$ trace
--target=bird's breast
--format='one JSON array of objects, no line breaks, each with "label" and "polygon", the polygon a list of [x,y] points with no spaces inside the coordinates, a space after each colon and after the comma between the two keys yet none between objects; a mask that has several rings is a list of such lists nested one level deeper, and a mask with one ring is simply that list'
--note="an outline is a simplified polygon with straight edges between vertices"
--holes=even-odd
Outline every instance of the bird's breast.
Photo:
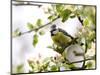
[{"label": "bird's breast", "polygon": [[73,40],[68,36],[64,35],[64,34],[60,32],[56,34],[57,35],[52,36],[52,40],[55,41],[53,42],[59,46],[64,46],[69,45],[67,44]]}]

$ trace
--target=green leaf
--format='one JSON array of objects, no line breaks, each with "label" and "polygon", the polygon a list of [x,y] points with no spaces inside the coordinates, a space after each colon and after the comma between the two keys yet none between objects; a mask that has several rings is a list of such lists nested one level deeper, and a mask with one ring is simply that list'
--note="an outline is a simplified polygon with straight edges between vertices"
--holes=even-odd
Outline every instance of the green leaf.
[{"label": "green leaf", "polygon": [[56,7],[56,11],[59,13],[63,11],[64,7],[62,4],[57,4]]},{"label": "green leaf", "polygon": [[48,8],[48,13],[51,13],[52,9],[50,8]]},{"label": "green leaf", "polygon": [[49,20],[53,20],[54,18],[53,14],[52,16],[51,14],[48,18]]},{"label": "green leaf", "polygon": [[16,37],[21,35],[21,31],[20,33],[19,28],[18,28],[13,32],[12,36],[13,34],[13,37]]},{"label": "green leaf", "polygon": [[44,31],[40,31],[39,33],[40,35],[44,35],[46,33]]},{"label": "green leaf", "polygon": [[34,65],[35,65],[34,61],[28,60],[28,63],[31,68],[34,69]]},{"label": "green leaf", "polygon": [[83,22],[83,23],[85,26],[89,26],[89,20],[86,18]]},{"label": "green leaf", "polygon": [[54,65],[52,66],[51,67],[51,71],[58,71],[58,66]]},{"label": "green leaf", "polygon": [[62,12],[60,15],[62,18],[62,22],[65,22],[69,17],[72,12],[70,11],[72,10],[66,9],[63,11]]},{"label": "green leaf", "polygon": [[29,23],[27,23],[27,26],[29,30],[32,30],[34,28],[33,24]]},{"label": "green leaf", "polygon": [[23,68],[24,66],[25,65],[21,64],[17,66],[16,70],[18,73],[23,72]]},{"label": "green leaf", "polygon": [[43,64],[42,67],[44,71],[47,71],[48,65],[49,67],[49,62],[47,62]]},{"label": "green leaf", "polygon": [[55,49],[55,51],[61,54],[64,52],[64,48],[63,48],[59,46],[58,45]]},{"label": "green leaf", "polygon": [[53,49],[53,47],[51,46],[47,46],[47,48]]},{"label": "green leaf", "polygon": [[89,43],[88,41],[87,48],[90,49],[92,45],[90,41]]},{"label": "green leaf", "polygon": [[69,67],[71,69],[75,69],[76,68],[74,64],[70,64]]},{"label": "green leaf", "polygon": [[90,68],[91,69],[93,65],[93,62],[87,62],[86,67],[87,65],[88,70]]},{"label": "green leaf", "polygon": [[38,42],[38,35],[36,33],[33,37],[33,46],[35,47]]},{"label": "green leaf", "polygon": [[41,26],[42,24],[42,20],[40,19],[38,19],[36,23],[37,26]]},{"label": "green leaf", "polygon": [[47,18],[50,20],[51,20],[53,16],[51,15]]},{"label": "green leaf", "polygon": [[94,40],[96,37],[95,31],[91,31],[89,35],[89,39],[90,41],[94,41]]}]

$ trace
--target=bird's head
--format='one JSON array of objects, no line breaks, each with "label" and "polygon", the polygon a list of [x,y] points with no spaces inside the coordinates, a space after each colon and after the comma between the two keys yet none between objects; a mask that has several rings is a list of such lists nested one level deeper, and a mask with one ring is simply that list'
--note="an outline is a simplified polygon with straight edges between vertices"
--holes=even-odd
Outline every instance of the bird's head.
[{"label": "bird's head", "polygon": [[50,33],[51,31],[51,36],[56,35],[58,33],[58,29],[57,29],[55,24],[51,26],[51,30]]}]

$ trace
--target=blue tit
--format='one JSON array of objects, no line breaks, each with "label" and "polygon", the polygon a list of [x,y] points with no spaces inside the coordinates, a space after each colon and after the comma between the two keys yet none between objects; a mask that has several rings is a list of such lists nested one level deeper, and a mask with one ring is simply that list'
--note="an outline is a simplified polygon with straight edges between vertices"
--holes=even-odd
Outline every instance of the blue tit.
[{"label": "blue tit", "polygon": [[51,37],[54,43],[55,44],[60,47],[65,48],[71,43],[74,38],[70,35],[64,30],[60,28],[56,28],[56,25],[52,25],[51,28],[51,32],[50,30],[51,34]]}]

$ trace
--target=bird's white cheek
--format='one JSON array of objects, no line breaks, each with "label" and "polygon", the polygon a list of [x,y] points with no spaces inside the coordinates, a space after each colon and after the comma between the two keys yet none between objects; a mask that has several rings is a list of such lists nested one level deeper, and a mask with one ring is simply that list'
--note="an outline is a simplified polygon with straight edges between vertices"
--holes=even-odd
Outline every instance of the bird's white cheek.
[{"label": "bird's white cheek", "polygon": [[53,34],[57,34],[58,32],[58,30],[54,31],[53,30]]}]

